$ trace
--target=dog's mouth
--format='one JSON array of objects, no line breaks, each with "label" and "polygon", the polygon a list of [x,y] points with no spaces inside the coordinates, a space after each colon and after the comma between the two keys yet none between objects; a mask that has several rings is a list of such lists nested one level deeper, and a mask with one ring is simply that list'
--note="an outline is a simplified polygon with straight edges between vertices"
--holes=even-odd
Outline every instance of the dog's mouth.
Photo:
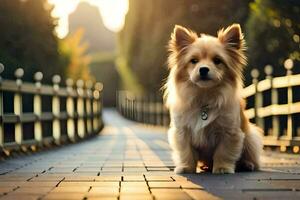
[{"label": "dog's mouth", "polygon": [[209,81],[213,79],[207,76],[200,76],[199,81]]},{"label": "dog's mouth", "polygon": [[195,77],[194,79],[191,79],[192,82],[199,87],[203,88],[203,87],[207,88],[205,87],[211,87],[217,83],[217,80],[216,80],[209,76],[204,76],[206,77],[197,76],[199,77]]}]

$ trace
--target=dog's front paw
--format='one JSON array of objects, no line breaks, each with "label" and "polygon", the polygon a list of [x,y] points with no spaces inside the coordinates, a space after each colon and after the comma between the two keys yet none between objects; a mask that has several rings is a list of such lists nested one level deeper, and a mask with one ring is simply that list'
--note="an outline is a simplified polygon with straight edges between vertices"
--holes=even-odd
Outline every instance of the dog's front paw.
[{"label": "dog's front paw", "polygon": [[191,173],[195,173],[196,170],[188,167],[177,166],[174,170],[174,171],[176,174]]},{"label": "dog's front paw", "polygon": [[234,168],[228,167],[216,167],[215,169],[214,167],[212,172],[215,174],[234,174]]}]

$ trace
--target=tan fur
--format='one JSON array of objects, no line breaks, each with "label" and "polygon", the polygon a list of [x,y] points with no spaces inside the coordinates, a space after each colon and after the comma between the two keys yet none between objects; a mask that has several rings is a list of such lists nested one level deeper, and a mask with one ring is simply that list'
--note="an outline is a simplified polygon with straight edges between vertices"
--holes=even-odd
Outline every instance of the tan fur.
[{"label": "tan fur", "polygon": [[[169,42],[169,48],[170,54],[168,59],[170,72],[165,88],[165,93],[164,95],[166,104],[170,110],[171,120],[170,128],[168,134],[168,139],[173,151],[173,158],[176,165],[175,173],[195,172],[198,161],[200,161],[209,169],[214,173],[234,173],[235,169],[255,170],[259,169],[259,157],[262,147],[259,129],[250,123],[244,113],[244,104],[241,94],[243,69],[246,63],[246,58],[244,52],[245,48],[245,44],[241,30],[239,25],[235,24],[225,29],[220,30],[217,37],[203,34],[199,37],[192,31],[180,26],[176,26]],[[199,74],[199,67],[204,66],[209,67],[209,80],[201,80]],[[204,107],[208,109],[208,120],[203,120],[200,116]]]}]

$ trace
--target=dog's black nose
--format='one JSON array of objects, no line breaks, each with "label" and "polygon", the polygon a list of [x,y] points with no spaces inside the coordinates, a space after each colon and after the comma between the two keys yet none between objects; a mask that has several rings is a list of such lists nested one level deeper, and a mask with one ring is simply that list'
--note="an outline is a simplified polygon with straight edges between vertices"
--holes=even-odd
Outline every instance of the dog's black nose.
[{"label": "dog's black nose", "polygon": [[207,67],[200,67],[199,71],[200,77],[207,77],[209,70],[209,68]]}]

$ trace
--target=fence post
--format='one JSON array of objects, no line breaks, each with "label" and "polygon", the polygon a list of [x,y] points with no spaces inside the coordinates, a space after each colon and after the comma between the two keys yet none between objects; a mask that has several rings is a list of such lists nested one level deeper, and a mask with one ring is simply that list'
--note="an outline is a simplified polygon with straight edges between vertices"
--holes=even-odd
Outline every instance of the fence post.
[{"label": "fence post", "polygon": [[53,85],[53,89],[54,93],[52,99],[52,104],[53,122],[53,137],[56,141],[60,141],[59,140],[61,136],[60,123],[59,114],[60,116],[60,99],[58,94],[59,90],[59,84],[61,81],[61,77],[58,75],[54,75],[52,78]]},{"label": "fence post", "polygon": [[[266,75],[266,79],[269,80],[271,87],[271,105],[277,105],[278,103],[278,93],[277,89],[273,87],[273,77],[272,75],[273,71],[273,67],[270,65],[266,65],[264,69]],[[272,115],[272,126],[271,133],[270,135],[276,139],[278,139],[279,135],[280,135],[279,132],[280,131],[279,126],[279,117],[276,115]],[[273,112],[273,108],[272,106],[272,110]]]},{"label": "fence post", "polygon": [[96,118],[94,118],[94,123],[97,133],[100,129],[100,126],[102,126],[102,99],[101,92],[103,89],[103,84],[99,82],[97,82],[94,87],[95,88],[94,95],[94,99],[93,104],[94,116],[95,114]]},{"label": "fence post", "polygon": [[137,116],[137,120],[138,122],[142,122],[142,99],[140,94],[137,95],[136,104]]},{"label": "fence post", "polygon": [[93,86],[93,82],[91,81],[86,81],[86,93],[87,95],[85,103],[86,103],[86,111],[87,119],[86,117],[87,121],[87,133],[88,135],[92,134],[93,130],[91,129],[93,128],[92,125],[92,108],[91,104],[92,94],[92,90],[91,90]]},{"label": "fence post", "polygon": [[98,113],[98,101],[97,103],[99,96],[100,98],[100,94],[99,92],[96,88],[96,83],[94,86],[93,96],[92,105],[93,121],[93,132],[94,132],[98,131],[99,125],[97,111]]},{"label": "fence post", "polygon": [[263,107],[262,106],[263,100],[262,93],[258,91],[258,83],[259,71],[256,69],[251,70],[252,82],[255,86],[254,104],[255,119],[255,123],[264,130],[264,120],[260,117],[259,116],[259,108]]},{"label": "fence post", "polygon": [[122,104],[121,100],[122,102],[121,97],[121,91],[117,91],[117,97],[116,95],[117,101],[117,105],[119,113],[123,115],[122,110],[122,105],[120,104]]},{"label": "fence post", "polygon": [[291,74],[292,76],[293,61],[292,59],[288,59],[284,61],[284,66],[287,71],[288,86],[287,89],[287,100],[288,108],[287,125],[287,139],[290,140],[293,138],[293,126],[291,110],[291,106],[293,102],[293,96],[291,84],[290,80]]},{"label": "fence post", "polygon": [[142,99],[143,103],[143,123],[149,123],[148,116],[148,110],[149,110],[147,105],[149,104],[147,102],[149,101],[146,99],[146,95],[143,95],[143,101]]},{"label": "fence post", "polygon": [[34,74],[34,78],[36,82],[35,84],[36,88],[36,93],[35,93],[33,101],[34,105],[34,109],[33,111],[37,118],[37,119],[34,123],[34,137],[36,141],[41,142],[42,140],[42,126],[41,122],[42,108],[42,98],[40,93],[41,87],[41,82],[43,78],[43,76],[42,72],[37,72]]},{"label": "fence post", "polygon": [[150,119],[150,124],[155,125],[156,118],[155,107],[155,99],[153,94],[149,94],[149,103]]},{"label": "fence post", "polygon": [[84,138],[85,134],[85,128],[84,117],[85,113],[84,109],[84,105],[83,92],[84,94],[83,88],[84,84],[83,80],[77,80],[76,84],[77,88],[78,97],[77,100],[77,109],[78,117],[77,126],[78,134],[80,138]]},{"label": "fence post", "polygon": [[17,144],[21,144],[23,139],[23,135],[22,124],[20,119],[22,114],[22,95],[21,91],[22,83],[21,77],[22,78],[24,74],[24,70],[22,68],[18,68],[15,72],[16,82],[17,88],[18,86],[18,90],[14,95],[14,114],[18,116],[19,120],[15,124],[15,141]]},{"label": "fence post", "polygon": [[158,119],[158,124],[162,126],[163,124],[163,106],[164,106],[162,98],[159,96],[157,96],[158,101],[159,103],[157,105],[157,111],[159,118],[158,116],[159,121]]},{"label": "fence post", "polygon": [[124,112],[125,110],[125,116],[127,119],[129,115],[128,108],[128,92],[127,91],[123,92],[125,93],[124,97],[125,95],[125,105],[124,108],[125,106]]},{"label": "fence post", "polygon": [[4,143],[4,132],[3,117],[4,113],[3,108],[3,98],[2,83],[2,79],[1,74],[4,70],[4,66],[1,62],[0,65],[0,147],[2,147]]},{"label": "fence post", "polygon": [[67,133],[70,140],[75,141],[75,133],[74,112],[75,114],[74,109],[75,105],[74,104],[74,96],[73,98],[74,91],[73,87],[74,81],[70,78],[66,80],[66,86],[68,94],[66,101],[66,110],[68,118],[67,121]]}]

